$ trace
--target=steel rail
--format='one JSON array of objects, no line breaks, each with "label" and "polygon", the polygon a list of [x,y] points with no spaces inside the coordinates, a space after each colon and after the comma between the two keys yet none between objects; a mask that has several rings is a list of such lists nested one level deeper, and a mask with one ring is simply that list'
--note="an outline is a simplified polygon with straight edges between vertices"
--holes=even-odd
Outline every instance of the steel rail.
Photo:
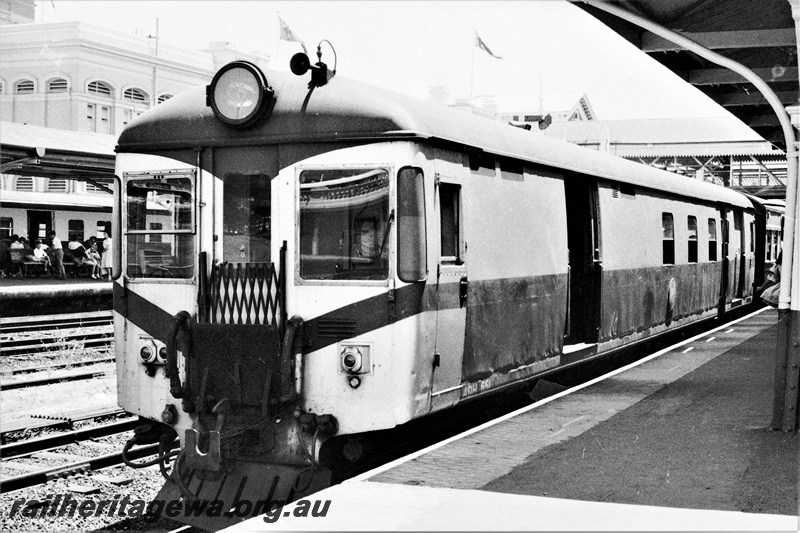
[{"label": "steel rail", "polygon": [[38,367],[28,367],[13,369],[10,372],[11,375],[16,375],[50,371],[82,366],[88,366],[94,364],[99,364],[113,362],[117,359],[114,357],[106,357],[108,358],[89,359],[73,362],[55,364]]},{"label": "steel rail", "polygon": [[29,379],[12,382],[6,382],[0,383],[0,391],[10,390],[31,387],[43,386],[57,383],[92,379],[108,375],[109,371],[92,371],[80,373],[59,376],[55,376]]},{"label": "steel rail", "polygon": [[[74,462],[68,464],[14,477],[10,477],[0,480],[0,493],[4,493],[43,484],[54,479],[65,477],[82,472],[87,472],[118,465],[123,464],[122,451],[109,454]],[[127,452],[127,459],[138,459],[158,454],[160,445],[156,443],[132,449]]]},{"label": "steel rail", "polygon": [[4,334],[30,332],[36,332],[45,329],[63,330],[61,329],[92,327],[113,326],[113,319],[108,317],[97,317],[95,318],[84,318],[57,320],[53,321],[49,320],[30,322],[21,322],[9,323],[5,325],[0,325],[0,331]]},{"label": "steel rail", "polygon": [[73,413],[58,415],[34,415],[29,418],[36,420],[32,423],[29,421],[13,424],[4,424],[0,433],[0,439],[4,445],[8,435],[23,431],[35,429],[72,429],[72,425],[76,422],[111,416],[116,416],[125,414],[124,410],[115,405],[109,405],[91,409],[78,411]]},{"label": "steel rail", "polygon": [[14,356],[38,354],[44,352],[50,352],[63,351],[66,344],[66,349],[70,349],[69,342],[79,342],[83,344],[83,347],[95,347],[109,345],[114,339],[113,332],[109,332],[91,333],[79,333],[57,337],[46,336],[45,337],[3,341],[3,345],[0,348],[0,356]]},{"label": "steel rail", "polygon": [[0,458],[6,459],[48,450],[97,438],[104,437],[133,430],[139,422],[138,418],[131,418],[109,424],[41,437],[8,444],[0,445]]}]

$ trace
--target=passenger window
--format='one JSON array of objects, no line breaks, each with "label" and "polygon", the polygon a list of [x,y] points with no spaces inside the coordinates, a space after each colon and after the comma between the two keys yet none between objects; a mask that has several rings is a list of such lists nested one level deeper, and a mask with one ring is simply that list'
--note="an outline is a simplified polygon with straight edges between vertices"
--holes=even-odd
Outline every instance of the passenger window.
[{"label": "passenger window", "polygon": [[415,282],[424,280],[427,275],[425,209],[423,174],[420,169],[410,168],[402,168],[398,174],[397,200],[398,210],[397,245],[398,277],[405,282]]},{"label": "passenger window", "polygon": [[750,239],[750,251],[753,252],[755,251],[755,226],[753,222],[752,221],[749,225],[750,227],[750,231],[749,235]]},{"label": "passenger window", "polygon": [[675,264],[674,230],[674,226],[673,215],[670,213],[662,213],[662,228],[663,250],[663,264]]},{"label": "passenger window", "polygon": [[698,238],[696,217],[690,215],[687,220],[688,230],[688,263],[698,263]]},{"label": "passenger window", "polygon": [[460,248],[461,237],[460,234],[460,185],[441,183],[439,187],[440,214],[441,232],[441,258],[442,262],[448,262],[461,263]]},{"label": "passenger window", "polygon": [[716,219],[708,219],[708,232],[709,250],[709,254],[708,259],[713,262],[717,260],[717,238]]}]

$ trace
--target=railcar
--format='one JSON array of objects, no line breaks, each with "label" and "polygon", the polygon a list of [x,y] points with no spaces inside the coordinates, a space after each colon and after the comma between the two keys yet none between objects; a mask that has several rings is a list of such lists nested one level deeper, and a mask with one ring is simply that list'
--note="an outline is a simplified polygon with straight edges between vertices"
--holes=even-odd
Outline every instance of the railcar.
[{"label": "railcar", "polygon": [[[759,202],[727,189],[683,177],[343,78],[308,80],[239,61],[221,68],[210,85],[180,95],[135,119],[119,136],[117,167],[121,219],[114,298],[119,404],[150,422],[128,444],[181,439],[181,449],[161,496],[222,501],[237,517],[236,502],[298,497],[328,482],[318,452],[328,437],[380,431],[535,378],[549,371],[604,356],[613,350],[703,320],[711,320],[750,300],[763,271],[765,211]],[[161,463],[170,459],[165,444]]]},{"label": "railcar", "polygon": [[766,211],[765,238],[765,253],[764,257],[765,267],[769,268],[778,260],[782,246],[785,211],[785,201],[772,199],[760,200]]},{"label": "railcar", "polygon": [[16,234],[27,239],[31,243],[38,239],[45,239],[48,232],[53,229],[65,243],[72,236],[83,242],[92,236],[101,237],[103,232],[111,226],[113,200],[110,194],[100,192],[92,194],[65,194],[4,190],[2,210],[0,214],[0,238],[6,239]]}]

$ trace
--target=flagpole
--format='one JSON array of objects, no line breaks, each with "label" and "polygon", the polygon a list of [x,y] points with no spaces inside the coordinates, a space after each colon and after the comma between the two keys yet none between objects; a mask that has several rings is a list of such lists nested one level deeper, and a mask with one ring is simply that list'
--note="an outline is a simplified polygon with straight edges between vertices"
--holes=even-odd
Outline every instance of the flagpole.
[{"label": "flagpole", "polygon": [[474,24],[473,27],[473,31],[472,42],[470,47],[472,51],[471,54],[470,84],[469,100],[470,104],[473,96],[474,76],[474,58],[475,40],[476,32]]},{"label": "flagpole", "polygon": [[280,16],[278,11],[276,11],[276,22],[277,28],[276,37],[275,60],[275,65],[273,68],[278,71],[278,61],[280,42],[281,27],[280,22]]}]

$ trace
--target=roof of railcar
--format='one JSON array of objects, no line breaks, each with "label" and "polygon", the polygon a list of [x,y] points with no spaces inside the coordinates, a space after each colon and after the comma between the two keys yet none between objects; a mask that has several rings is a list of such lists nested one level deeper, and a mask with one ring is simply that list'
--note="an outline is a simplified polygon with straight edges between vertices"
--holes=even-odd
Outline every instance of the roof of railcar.
[{"label": "roof of railcar", "polygon": [[308,90],[307,76],[300,78],[289,73],[268,71],[267,76],[275,92],[274,107],[266,118],[253,127],[239,130],[217,120],[205,100],[205,86],[198,87],[166,101],[134,120],[119,136],[118,152],[132,152],[203,146],[224,146],[274,144],[296,142],[376,141],[406,139],[425,139],[436,142],[444,141],[490,153],[686,196],[747,207],[752,205],[745,196],[720,186],[706,183],[584,148],[559,140],[404,95],[338,76],[325,86]]}]

